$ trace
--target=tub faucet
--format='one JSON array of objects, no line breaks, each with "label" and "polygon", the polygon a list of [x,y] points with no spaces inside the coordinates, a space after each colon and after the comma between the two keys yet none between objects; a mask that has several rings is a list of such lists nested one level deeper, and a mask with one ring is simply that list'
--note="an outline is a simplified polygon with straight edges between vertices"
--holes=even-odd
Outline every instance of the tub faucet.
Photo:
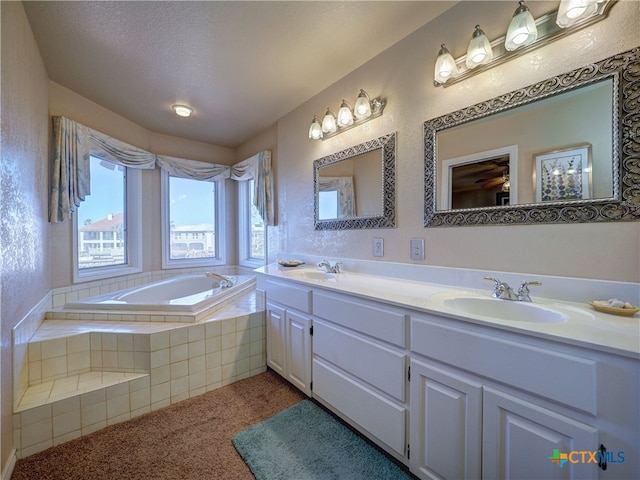
[{"label": "tub faucet", "polygon": [[327,273],[335,273],[333,274],[341,273],[341,270],[342,262],[336,262],[334,266],[330,266],[332,265],[327,260],[323,260],[317,264],[318,267],[323,268],[324,268]]},{"label": "tub faucet", "polygon": [[234,285],[234,281],[231,278],[227,277],[211,272],[206,272],[205,275],[210,278],[217,280],[217,283],[214,288],[218,287],[222,288],[226,288],[230,287]]}]

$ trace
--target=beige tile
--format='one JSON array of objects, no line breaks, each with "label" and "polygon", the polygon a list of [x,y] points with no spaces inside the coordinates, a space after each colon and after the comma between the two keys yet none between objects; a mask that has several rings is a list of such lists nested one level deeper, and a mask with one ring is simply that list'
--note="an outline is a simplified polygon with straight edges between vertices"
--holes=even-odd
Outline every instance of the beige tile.
[{"label": "beige tile", "polygon": [[227,334],[223,334],[221,337],[221,346],[222,350],[232,348],[236,346],[236,336],[235,332],[233,333]]},{"label": "beige tile", "polygon": [[81,407],[80,403],[80,399],[79,395],[74,397],[70,398],[56,402],[52,404],[52,414],[54,418],[61,415],[76,411],[79,412]]},{"label": "beige tile", "polygon": [[171,385],[169,381],[164,383],[151,386],[151,401],[152,405],[162,402],[170,400],[171,396]]},{"label": "beige tile", "polygon": [[81,412],[80,409],[58,415],[53,417],[53,438],[59,437],[70,433],[76,431],[80,432],[81,428]]},{"label": "beige tile", "polygon": [[102,355],[102,370],[114,370],[118,368],[118,351],[107,351],[103,350]]},{"label": "beige tile", "polygon": [[83,352],[70,354],[67,357],[67,374],[71,375],[84,372],[90,370],[91,366],[91,358],[89,350]]},{"label": "beige tile", "polygon": [[134,350],[133,345],[133,334],[118,333],[117,336],[117,351],[124,351],[131,352]]},{"label": "beige tile", "polygon": [[107,401],[107,420],[127,414],[131,415],[130,414],[129,398],[129,394],[128,394],[109,399]]},{"label": "beige tile", "polygon": [[28,425],[23,425],[21,428],[21,444],[23,449],[38,444],[49,441],[52,441],[53,436],[52,433],[52,421],[51,417],[50,417]]},{"label": "beige tile", "polygon": [[54,437],[53,442],[53,446],[56,446],[70,441],[81,437],[82,433],[82,430],[75,430],[68,433],[58,436]]},{"label": "beige tile", "polygon": [[81,408],[85,408],[96,404],[106,402],[106,394],[105,389],[101,389],[93,391],[82,394],[80,398],[81,402]]},{"label": "beige tile", "polygon": [[90,346],[91,350],[101,350],[102,348],[102,341],[101,343],[102,334],[100,333],[91,333],[90,336]]},{"label": "beige tile", "polygon": [[205,363],[206,369],[214,368],[220,366],[222,361],[222,353],[223,352],[219,351],[215,353],[207,353],[205,356]]},{"label": "beige tile", "polygon": [[34,342],[28,344],[28,358],[29,362],[40,361],[42,358],[41,342]]},{"label": "beige tile", "polygon": [[189,359],[189,347],[187,343],[179,345],[170,347],[170,361],[172,364],[178,362]]},{"label": "beige tile", "polygon": [[205,323],[205,338],[210,339],[208,338],[219,336],[221,335],[221,322],[219,321],[214,321],[210,322]]},{"label": "beige tile", "polygon": [[222,337],[219,335],[205,339],[205,349],[207,354],[221,351],[222,347]]},{"label": "beige tile", "polygon": [[102,402],[98,403],[85,407],[81,408],[81,420],[82,424],[83,434],[86,427],[100,423],[106,422],[107,406],[107,401]]},{"label": "beige tile", "polygon": [[165,365],[164,366],[153,368],[151,370],[151,385],[156,385],[170,381],[171,377],[171,365]]},{"label": "beige tile", "polygon": [[141,352],[133,351],[133,363],[134,371],[141,372],[148,372],[150,368],[150,354],[147,352]]},{"label": "beige tile", "polygon": [[230,348],[222,351],[221,359],[221,363],[223,366],[226,365],[233,364],[236,362],[237,358],[237,349],[235,348]]},{"label": "beige tile", "polygon": [[194,390],[203,389],[206,387],[207,381],[207,375],[205,370],[195,373],[189,375],[189,387],[190,395],[193,396]]},{"label": "beige tile", "polygon": [[43,361],[42,368],[42,380],[45,381],[61,377],[66,375],[67,371],[67,358],[68,357],[64,356],[49,358],[45,361]]},{"label": "beige tile", "polygon": [[82,431],[82,436],[85,436],[95,432],[102,429],[106,427],[107,425],[106,419],[93,424],[91,424],[86,426],[85,427],[83,422],[83,426]]},{"label": "beige tile", "polygon": [[160,332],[154,333],[150,336],[150,351],[154,352],[158,350],[166,349],[170,347],[170,333],[171,332],[167,331]]},{"label": "beige tile", "polygon": [[76,354],[82,352],[88,352],[90,349],[90,336],[87,334],[83,334],[79,335],[74,335],[66,338],[66,347],[68,355],[72,354]]},{"label": "beige tile", "polygon": [[188,343],[189,349],[189,357],[192,358],[197,356],[204,355],[206,351],[206,346],[204,337],[200,339],[192,342]]},{"label": "beige tile", "polygon": [[188,328],[177,328],[170,331],[170,343],[171,347],[173,347],[184,344],[188,344]]},{"label": "beige tile", "polygon": [[173,380],[184,377],[188,376],[189,372],[189,362],[186,360],[174,363],[171,364],[171,379]]},{"label": "beige tile", "polygon": [[150,386],[146,388],[140,389],[131,393],[130,398],[130,410],[133,412],[142,408],[146,407],[150,407],[151,401],[151,391]]},{"label": "beige tile", "polygon": [[120,415],[114,417],[110,417],[106,420],[108,425],[113,425],[127,421],[131,419],[131,415],[128,411]]},{"label": "beige tile", "polygon": [[101,349],[104,351],[118,351],[118,338],[116,333],[101,333]]},{"label": "beige tile", "polygon": [[236,324],[234,319],[226,319],[221,321],[222,324],[221,329],[221,333],[222,335],[234,333],[235,335],[236,329]]},{"label": "beige tile", "polygon": [[170,381],[171,389],[171,395],[172,403],[174,403],[174,398],[182,395],[189,392],[189,378],[190,377],[186,376]]},{"label": "beige tile", "polygon": [[170,364],[170,348],[166,348],[164,349],[151,352],[150,357],[150,367],[151,369],[162,366]]},{"label": "beige tile", "polygon": [[41,356],[42,360],[46,360],[51,359],[57,357],[66,356],[67,353],[66,348],[66,338],[56,338],[58,339],[53,339],[42,342],[41,347]]},{"label": "beige tile", "polygon": [[137,334],[133,336],[133,347],[134,351],[139,352],[150,352],[150,335],[146,334]]},{"label": "beige tile", "polygon": [[135,367],[134,362],[134,351],[118,351],[118,369],[126,371],[133,371]]},{"label": "beige tile", "polygon": [[53,446],[53,441],[50,439],[43,442],[39,443],[35,445],[27,446],[23,446],[20,451],[19,456],[20,458],[24,458],[34,454],[45,450]]},{"label": "beige tile", "polygon": [[113,399],[121,397],[129,394],[129,382],[124,382],[114,385],[110,386],[106,388],[106,396],[107,402]]}]

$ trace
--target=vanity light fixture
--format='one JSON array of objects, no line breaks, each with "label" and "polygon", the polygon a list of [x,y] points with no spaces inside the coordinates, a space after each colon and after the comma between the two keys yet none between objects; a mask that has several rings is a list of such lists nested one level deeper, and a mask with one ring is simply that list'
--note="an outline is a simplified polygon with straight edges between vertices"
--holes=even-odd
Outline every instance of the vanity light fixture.
[{"label": "vanity light fixture", "polygon": [[458,69],[454,59],[444,44],[442,44],[436,61],[434,77],[436,82],[443,84],[448,80],[458,74]]},{"label": "vanity light fixture", "polygon": [[379,97],[371,99],[366,91],[361,89],[353,109],[347,101],[343,99],[337,116],[337,118],[328,106],[321,124],[315,114],[309,128],[308,139],[321,140],[329,138],[342,132],[366,122],[381,115],[386,104],[386,102]]},{"label": "vanity light fixture", "polygon": [[505,41],[505,47],[508,51],[512,51],[518,48],[526,46],[534,42],[537,38],[538,33],[534,18],[523,0],[520,0],[519,6],[516,10],[508,28]]},{"label": "vanity light fixture", "polygon": [[477,24],[467,50],[467,54],[454,59],[443,45],[437,55],[434,77],[434,86],[448,86],[499,65],[519,55],[545,45],[606,18],[614,0],[561,0],[558,10],[534,19],[524,1],[520,0],[511,20],[506,34],[490,42]]},{"label": "vanity light fixture", "polygon": [[466,58],[466,64],[469,69],[475,68],[476,66],[488,63],[493,57],[493,52],[489,41],[483,30],[481,30],[479,25],[476,25],[472,38],[468,46]]},{"label": "vanity light fixture", "polygon": [[596,14],[599,4],[604,2],[604,0],[561,0],[557,15],[556,24],[562,28],[566,28],[571,26],[582,19],[584,19]]},{"label": "vanity light fixture", "polygon": [[181,105],[177,104],[172,106],[172,108],[178,116],[184,117],[188,117],[192,114],[194,110],[190,107],[186,105]]}]

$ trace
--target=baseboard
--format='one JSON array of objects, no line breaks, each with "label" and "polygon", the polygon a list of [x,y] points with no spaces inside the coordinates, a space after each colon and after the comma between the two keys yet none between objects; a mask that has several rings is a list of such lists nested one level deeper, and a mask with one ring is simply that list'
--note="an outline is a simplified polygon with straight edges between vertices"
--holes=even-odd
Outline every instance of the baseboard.
[{"label": "baseboard", "polygon": [[17,460],[15,447],[11,452],[9,458],[5,467],[2,473],[0,480],[10,480]]}]

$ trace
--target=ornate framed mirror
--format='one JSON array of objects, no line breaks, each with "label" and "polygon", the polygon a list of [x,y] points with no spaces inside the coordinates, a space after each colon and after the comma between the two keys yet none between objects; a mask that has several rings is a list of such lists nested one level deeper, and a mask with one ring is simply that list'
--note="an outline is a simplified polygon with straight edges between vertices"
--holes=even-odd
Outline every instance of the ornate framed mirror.
[{"label": "ornate framed mirror", "polygon": [[379,228],[388,228],[395,227],[396,133],[390,133],[314,161],[314,218],[316,230],[333,230]]},{"label": "ornate framed mirror", "polygon": [[[640,47],[598,62],[428,121],[424,123],[424,211],[424,227],[618,221],[640,220]],[[511,156],[489,155],[485,153],[508,151]],[[453,168],[461,165],[468,170],[457,175]],[[518,192],[510,192],[510,185],[516,185]],[[515,154],[516,164],[508,164]]]}]

